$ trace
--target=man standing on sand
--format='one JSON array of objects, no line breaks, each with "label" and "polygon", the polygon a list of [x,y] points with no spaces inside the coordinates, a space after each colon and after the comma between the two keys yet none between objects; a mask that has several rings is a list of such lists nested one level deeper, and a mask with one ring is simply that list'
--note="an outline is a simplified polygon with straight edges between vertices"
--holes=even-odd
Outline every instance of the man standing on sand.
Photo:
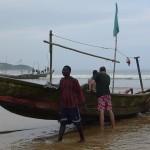
[{"label": "man standing on sand", "polygon": [[84,142],[85,140],[83,133],[83,132],[80,115],[78,107],[78,105],[84,103],[85,101],[85,99],[81,88],[79,84],[78,80],[70,76],[71,71],[71,67],[69,66],[64,66],[62,70],[62,73],[64,77],[60,80],[60,94],[61,108],[60,117],[61,115],[60,124],[59,136],[57,142],[62,141],[64,132],[65,132],[66,126],[69,123],[74,123],[76,126],[80,136],[80,138],[79,142]]},{"label": "man standing on sand", "polygon": [[104,110],[106,109],[109,113],[110,118],[112,125],[113,129],[115,126],[115,122],[114,115],[112,110],[112,106],[110,92],[109,86],[110,84],[110,77],[106,72],[106,68],[104,67],[100,67],[99,73],[98,73],[92,78],[95,80],[96,84],[96,92],[98,103],[98,109],[100,113],[100,126],[103,131],[104,127]]}]

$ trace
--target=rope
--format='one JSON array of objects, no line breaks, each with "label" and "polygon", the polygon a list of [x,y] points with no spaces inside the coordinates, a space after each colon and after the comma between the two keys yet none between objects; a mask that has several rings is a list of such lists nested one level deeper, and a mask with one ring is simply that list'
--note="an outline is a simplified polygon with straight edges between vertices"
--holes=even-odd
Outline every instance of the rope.
[{"label": "rope", "polygon": [[[59,38],[72,42],[84,45],[97,48],[103,49],[116,50],[113,48],[102,47],[100,46],[94,45],[81,42],[80,42],[73,40],[63,37],[62,37],[58,35],[54,35],[54,34],[52,35],[58,38]],[[122,55],[127,58],[127,57],[130,58],[135,58],[133,57],[129,57],[120,51],[118,50],[116,51]]]},{"label": "rope", "polygon": [[116,50],[114,48],[110,48],[102,47],[94,45],[89,44],[76,41],[62,37],[61,36],[53,35],[54,36],[62,39],[76,43],[88,46],[99,48],[103,49],[107,49]]}]

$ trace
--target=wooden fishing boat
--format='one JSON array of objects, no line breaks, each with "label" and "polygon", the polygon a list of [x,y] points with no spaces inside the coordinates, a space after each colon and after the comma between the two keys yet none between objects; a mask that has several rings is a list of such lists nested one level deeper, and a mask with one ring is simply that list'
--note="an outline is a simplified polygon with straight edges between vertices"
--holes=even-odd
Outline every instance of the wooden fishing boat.
[{"label": "wooden fishing boat", "polygon": [[48,73],[41,73],[37,74],[24,74],[15,76],[15,79],[37,79],[41,77],[46,77]]},{"label": "wooden fishing boat", "polygon": [[[15,79],[4,77],[0,77],[0,105],[7,110],[13,113],[24,116],[33,118],[44,119],[55,120],[59,119],[59,105],[60,107],[59,98],[59,91],[57,85],[50,84],[46,89],[46,86],[34,83],[31,83]],[[144,91],[138,61],[139,57],[135,57],[137,64],[142,92],[134,94],[126,95],[128,94],[121,94],[112,92],[111,96],[112,98],[113,111],[116,119],[121,118],[129,117],[140,113],[148,111],[150,107],[150,90]],[[88,110],[86,111],[80,107],[80,111],[82,116],[82,121],[95,121],[99,120],[99,113],[97,109],[97,104],[96,93],[87,91],[87,84],[81,86],[82,87],[86,100]],[[64,48],[73,51],[87,55],[107,60],[114,62],[114,64],[118,61],[107,58],[102,57],[87,53],[71,48],[54,43],[52,43],[52,31],[50,31],[50,42],[44,41],[45,43],[50,44],[50,79],[50,83],[52,83],[52,45]],[[109,114],[105,113],[106,119]],[[114,74],[113,76],[113,83],[114,81]],[[114,88],[114,83],[113,86]]]},{"label": "wooden fishing boat", "polygon": [[26,74],[14,75],[4,74],[0,74],[0,76],[2,76],[16,79],[39,79],[41,77],[46,77],[48,73],[41,73],[37,74]]},{"label": "wooden fishing boat", "polygon": [[[13,113],[24,116],[33,118],[42,119],[55,120],[59,119],[59,92],[57,86],[58,85],[50,85],[53,87],[46,87],[46,86],[34,83],[31,83],[19,80],[4,77],[0,77],[0,105],[7,110]],[[144,92],[146,93],[141,93],[129,95],[123,94],[112,94],[112,101],[114,114],[116,118],[122,118],[131,116],[135,115],[140,112],[145,112],[149,110],[150,97],[150,93],[148,92]],[[98,120],[99,116],[99,114],[97,110],[97,102],[96,98],[95,93],[87,91],[87,85],[83,85],[82,88],[84,92],[86,100],[86,102],[88,110],[86,111],[81,107],[80,109],[83,121],[94,121]],[[107,118],[107,114],[105,114],[106,116]]]}]

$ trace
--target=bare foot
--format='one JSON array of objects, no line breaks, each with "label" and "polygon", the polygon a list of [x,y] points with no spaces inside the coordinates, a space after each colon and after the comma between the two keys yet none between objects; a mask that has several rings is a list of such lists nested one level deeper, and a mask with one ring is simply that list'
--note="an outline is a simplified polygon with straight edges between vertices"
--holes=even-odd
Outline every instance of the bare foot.
[{"label": "bare foot", "polygon": [[62,139],[57,139],[56,143],[57,142],[62,142]]},{"label": "bare foot", "polygon": [[77,142],[85,142],[85,139],[81,139]]}]

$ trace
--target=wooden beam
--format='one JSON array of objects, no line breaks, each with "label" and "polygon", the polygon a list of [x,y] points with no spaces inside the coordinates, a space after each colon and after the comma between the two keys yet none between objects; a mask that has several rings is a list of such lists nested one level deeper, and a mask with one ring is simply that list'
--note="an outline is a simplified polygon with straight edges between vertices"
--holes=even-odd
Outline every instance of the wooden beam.
[{"label": "wooden beam", "polygon": [[55,43],[53,43],[45,40],[42,42],[46,42],[45,43],[57,46],[63,48],[74,51],[80,53],[94,57],[107,60],[110,61],[120,63],[119,61],[107,58],[95,55],[88,53],[84,52],[71,48],[65,46]]}]

